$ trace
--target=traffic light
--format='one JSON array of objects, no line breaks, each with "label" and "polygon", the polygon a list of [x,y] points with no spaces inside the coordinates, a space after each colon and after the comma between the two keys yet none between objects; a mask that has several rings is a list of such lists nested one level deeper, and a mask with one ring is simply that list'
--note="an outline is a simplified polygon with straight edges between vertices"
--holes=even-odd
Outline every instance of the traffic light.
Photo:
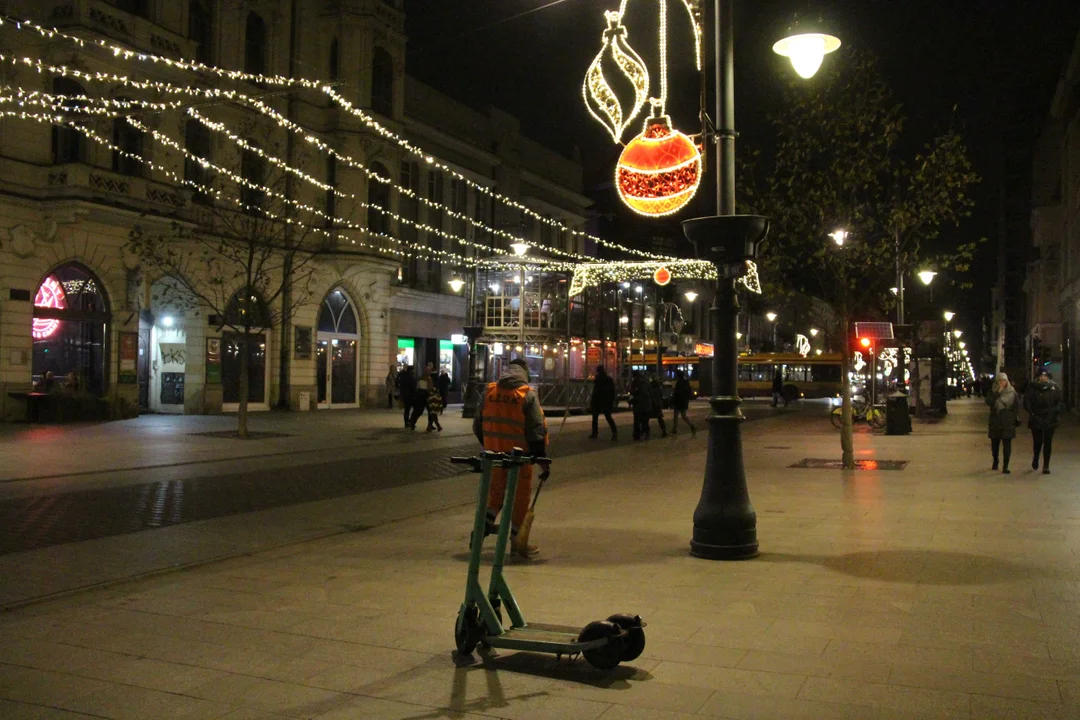
[{"label": "traffic light", "polygon": [[1052,349],[1047,346],[1040,346],[1036,359],[1038,367],[1044,367],[1049,366],[1052,360]]},{"label": "traffic light", "polygon": [[859,341],[860,346],[865,349],[870,349],[872,344],[871,338],[865,337],[861,337]]}]

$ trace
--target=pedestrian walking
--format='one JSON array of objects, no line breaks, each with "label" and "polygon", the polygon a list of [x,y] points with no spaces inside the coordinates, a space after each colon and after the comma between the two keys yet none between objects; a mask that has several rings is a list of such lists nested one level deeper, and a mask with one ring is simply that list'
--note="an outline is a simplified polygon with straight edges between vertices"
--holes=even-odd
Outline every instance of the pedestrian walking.
[{"label": "pedestrian walking", "polygon": [[786,398],[783,395],[783,377],[782,373],[779,369],[775,371],[772,383],[772,394],[773,398],[772,407],[777,407],[780,400],[783,400],[785,408],[788,403]]},{"label": "pedestrian walking", "polygon": [[653,376],[650,380],[649,385],[650,402],[652,409],[652,417],[658,420],[662,438],[668,435],[663,414],[663,388],[661,382],[657,377]]},{"label": "pedestrian walking", "polygon": [[633,440],[650,439],[650,427],[649,420],[652,415],[652,405],[648,382],[640,371],[634,371],[629,389],[634,421]]},{"label": "pedestrian walking", "polygon": [[407,365],[399,374],[397,378],[397,384],[400,398],[403,404],[404,412],[404,425],[407,430],[413,425],[410,421],[414,403],[414,399],[417,394],[417,380],[414,374],[413,366]]},{"label": "pedestrian walking", "polygon": [[387,375],[385,379],[385,390],[387,395],[388,409],[393,409],[394,398],[398,388],[397,380],[398,376],[396,365],[391,364]]},{"label": "pedestrian walking", "polygon": [[1062,390],[1053,381],[1049,373],[1045,370],[1040,372],[1035,381],[1029,384],[1024,395],[1023,406],[1029,415],[1028,426],[1032,433],[1033,443],[1033,452],[1032,469],[1036,471],[1039,467],[1040,453],[1042,456],[1042,474],[1050,474],[1049,466],[1054,432],[1058,425],[1058,418],[1062,405]]},{"label": "pedestrian walking", "polygon": [[[486,451],[509,452],[518,447],[527,447],[530,455],[545,457],[548,441],[546,421],[541,405],[535,392],[529,385],[529,371],[525,360],[518,358],[512,361],[497,382],[489,383],[479,402],[473,422],[473,432]],[[540,551],[538,547],[519,541],[519,531],[528,512],[532,491],[532,465],[525,465],[520,468],[511,519],[511,553],[521,557],[532,557]],[[493,467],[487,502],[485,535],[494,531],[495,521],[505,499],[507,470]]]},{"label": "pedestrian walking", "polygon": [[612,416],[615,399],[615,386],[613,378],[608,374],[603,366],[598,366],[595,372],[593,388],[590,404],[592,416],[592,432],[589,438],[595,440],[598,436],[598,421],[600,414],[603,414],[611,430],[612,441],[617,441],[617,428]]},{"label": "pedestrian walking", "polygon": [[428,414],[426,431],[430,432],[434,430],[441,432],[443,429],[439,420],[439,415],[442,411],[444,407],[442,400],[442,395],[438,387],[433,387],[428,392],[426,409]]},{"label": "pedestrian walking", "polygon": [[993,385],[985,400],[990,409],[989,415],[988,436],[990,438],[993,462],[992,469],[996,470],[999,466],[999,446],[1002,450],[1001,465],[1003,474],[1010,474],[1009,465],[1011,454],[1011,443],[1016,434],[1016,429],[1019,424],[1018,416],[1020,404],[1019,397],[1010,383],[1007,374],[1002,372],[995,377]]},{"label": "pedestrian walking", "polygon": [[429,394],[433,387],[433,378],[431,377],[432,365],[428,363],[425,374],[417,382],[417,387],[412,399],[412,408],[409,420],[409,425],[410,429],[415,430],[417,421],[427,410],[428,400]]},{"label": "pedestrian walking", "polygon": [[677,434],[678,421],[680,416],[690,428],[692,437],[696,436],[696,428],[687,415],[689,404],[693,396],[693,391],[689,381],[682,370],[676,370],[676,382],[673,391],[672,401],[673,409],[673,424],[672,435]]},{"label": "pedestrian walking", "polygon": [[449,405],[448,401],[449,391],[451,384],[451,379],[444,365],[440,370],[435,382],[436,387],[440,396],[441,404],[443,409]]}]

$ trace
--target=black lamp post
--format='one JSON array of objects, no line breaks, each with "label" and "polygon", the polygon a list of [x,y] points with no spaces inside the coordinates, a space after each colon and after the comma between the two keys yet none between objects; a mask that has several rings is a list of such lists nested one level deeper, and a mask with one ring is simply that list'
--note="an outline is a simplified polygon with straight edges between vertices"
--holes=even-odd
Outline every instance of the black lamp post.
[{"label": "black lamp post", "polygon": [[[717,215],[683,221],[684,235],[696,245],[698,256],[713,263],[717,272],[716,292],[709,313],[714,345],[709,442],[703,489],[695,511],[691,555],[709,559],[745,559],[757,556],[756,516],[749,497],[743,463],[740,400],[737,390],[738,370],[737,332],[739,307],[736,284],[748,261],[756,258],[757,248],[768,232],[769,220],[763,216],[735,214],[733,19],[733,0],[714,0],[716,116]],[[835,38],[811,31],[777,43],[773,50],[792,57],[796,70],[804,77],[811,76],[822,56],[840,45]],[[817,64],[794,63],[807,44],[814,45]]]},{"label": "black lamp post", "polygon": [[477,326],[467,326],[462,329],[468,341],[469,351],[468,376],[465,384],[463,396],[462,418],[475,418],[478,403],[479,390],[482,384],[477,375],[477,347],[476,342],[484,328]]}]

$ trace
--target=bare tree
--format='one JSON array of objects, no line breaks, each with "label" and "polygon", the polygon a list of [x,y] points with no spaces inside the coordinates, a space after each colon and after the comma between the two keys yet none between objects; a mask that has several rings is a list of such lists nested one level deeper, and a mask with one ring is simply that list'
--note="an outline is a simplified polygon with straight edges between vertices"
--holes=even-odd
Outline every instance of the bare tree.
[{"label": "bare tree", "polygon": [[288,173],[277,170],[268,178],[264,157],[246,149],[241,156],[242,177],[251,178],[250,184],[240,183],[231,194],[219,192],[213,203],[194,207],[188,219],[174,219],[167,231],[154,232],[137,225],[129,235],[128,248],[147,271],[171,280],[161,285],[164,303],[187,309],[201,307],[216,320],[218,330],[228,330],[237,336],[240,358],[238,437],[248,437],[249,354],[260,333],[291,318],[295,310],[309,300],[319,267],[315,260],[319,253],[328,250],[329,237],[323,229],[330,223],[323,212],[314,207],[302,208],[283,193]]}]

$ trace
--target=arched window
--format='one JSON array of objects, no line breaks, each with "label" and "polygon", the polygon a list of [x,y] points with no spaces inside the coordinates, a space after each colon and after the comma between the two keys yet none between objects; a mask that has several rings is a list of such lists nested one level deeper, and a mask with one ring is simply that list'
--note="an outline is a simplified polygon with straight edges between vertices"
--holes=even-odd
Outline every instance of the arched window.
[{"label": "arched window", "polygon": [[116,149],[113,151],[112,164],[112,170],[123,175],[140,176],[144,174],[144,164],[137,159],[143,157],[144,149],[144,142],[143,133],[130,124],[124,117],[116,117],[113,122],[113,144]]},{"label": "arched window", "polygon": [[238,290],[230,299],[225,310],[225,323],[237,329],[262,329],[269,328],[271,324],[270,312],[266,304],[254,290],[246,294],[243,290]]},{"label": "arched window", "polygon": [[356,335],[358,326],[356,315],[351,303],[342,290],[336,289],[327,295],[319,311],[317,327],[319,332]]},{"label": "arched window", "polygon": [[267,52],[268,48],[266,24],[262,17],[253,11],[248,12],[245,28],[245,57],[244,68],[245,72],[255,74],[265,74],[267,67]]},{"label": "arched window", "polygon": [[392,117],[393,111],[394,79],[393,58],[387,50],[381,47],[376,47],[373,54],[372,73],[372,98],[371,109],[387,117]]},{"label": "arched window", "polygon": [[[373,233],[388,234],[390,230],[389,217],[387,213],[390,207],[390,188],[388,184],[369,177],[368,184],[368,228]],[[371,171],[381,177],[390,179],[389,171],[381,164],[376,162],[371,165]]]},{"label": "arched window", "polygon": [[[209,129],[199,121],[194,119],[188,119],[185,124],[185,147],[193,156],[202,158],[208,161],[212,161],[212,147]],[[185,180],[200,186],[209,186],[212,180],[210,170],[191,157],[185,156],[184,174]],[[195,192],[194,201],[202,203],[209,203],[212,198],[209,194],[194,187]]]},{"label": "arched window", "polygon": [[33,345],[32,373],[35,384],[46,390],[61,385],[101,395],[105,391],[107,380],[107,350],[108,326],[111,318],[108,303],[99,281],[83,266],[71,263],[58,267],[43,279],[35,295],[31,333]]},{"label": "arched window", "polygon": [[197,43],[195,59],[200,63],[211,64],[213,57],[213,38],[212,9],[210,5],[210,0],[191,0],[189,7],[189,38]]},{"label": "arched window", "polygon": [[[84,161],[85,145],[83,134],[70,126],[54,125],[52,129],[52,156],[54,164],[60,164],[80,162]],[[58,77],[53,81],[53,93],[57,95],[76,96],[85,96],[85,90],[80,84],[68,78]],[[66,107],[80,108],[86,106],[83,101],[65,99],[62,104]]]},{"label": "arched window", "polygon": [[330,80],[337,80],[339,77],[339,46],[337,38],[334,38],[330,44],[329,59],[329,70],[328,75]]}]

